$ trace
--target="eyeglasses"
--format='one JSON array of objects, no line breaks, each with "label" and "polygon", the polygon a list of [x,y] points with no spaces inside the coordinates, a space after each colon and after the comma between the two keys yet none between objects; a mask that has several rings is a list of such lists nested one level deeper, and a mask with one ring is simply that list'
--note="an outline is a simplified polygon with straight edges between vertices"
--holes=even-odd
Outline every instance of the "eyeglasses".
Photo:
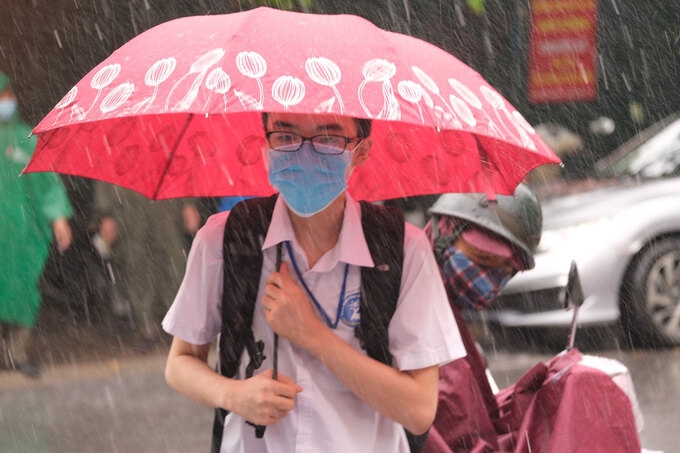
[{"label": "eyeglasses", "polygon": [[322,134],[311,137],[304,137],[296,133],[280,131],[270,131],[265,134],[268,142],[271,149],[283,152],[296,152],[300,150],[305,141],[309,141],[314,151],[320,154],[327,155],[335,155],[342,154],[346,149],[348,144],[361,140],[361,138],[350,138],[342,136]]}]

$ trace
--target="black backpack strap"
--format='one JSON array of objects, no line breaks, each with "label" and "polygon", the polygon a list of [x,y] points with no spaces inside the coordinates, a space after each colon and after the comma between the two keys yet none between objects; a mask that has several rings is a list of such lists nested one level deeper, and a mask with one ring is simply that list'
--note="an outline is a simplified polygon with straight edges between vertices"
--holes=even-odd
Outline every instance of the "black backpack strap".
[{"label": "black backpack strap", "polygon": [[[252,322],[259,284],[263,259],[261,249],[268,230],[277,196],[277,194],[267,198],[256,198],[245,200],[239,203],[230,211],[225,228],[223,242],[223,277],[224,285],[222,297],[222,328],[219,343],[219,373],[230,378],[236,374],[244,348],[248,349],[251,360],[248,368],[251,372],[258,368],[264,358],[261,353],[263,348],[255,341],[252,330]],[[228,411],[217,407],[213,427],[212,453],[218,453],[221,445],[225,417]],[[239,280],[238,284],[234,284],[235,277]]]},{"label": "black backpack strap", "polygon": [[[362,225],[365,238],[375,266],[374,268],[361,268],[361,287],[360,324],[354,332],[369,356],[385,364],[392,365],[393,357],[389,350],[389,341],[388,328],[399,298],[403,267],[405,226],[403,212],[397,208],[379,206],[362,201]],[[427,433],[417,436],[405,430],[411,453],[421,453],[427,438]]]},{"label": "black backpack strap", "polygon": [[362,201],[361,206],[363,231],[375,268],[362,267],[361,274],[360,323],[355,330],[355,334],[370,357],[388,365],[392,365],[392,355],[389,350],[388,328],[399,298],[403,265],[404,219],[403,212],[397,208],[379,206]]}]

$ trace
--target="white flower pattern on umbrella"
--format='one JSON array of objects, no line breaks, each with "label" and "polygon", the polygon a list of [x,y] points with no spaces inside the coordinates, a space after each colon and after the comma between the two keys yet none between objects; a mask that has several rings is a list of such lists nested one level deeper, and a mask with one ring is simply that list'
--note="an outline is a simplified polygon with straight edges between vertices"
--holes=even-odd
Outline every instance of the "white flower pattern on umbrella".
[{"label": "white flower pattern on umbrella", "polygon": [[299,104],[303,99],[305,95],[305,86],[301,79],[287,75],[277,78],[274,82],[272,88],[272,97],[278,102],[285,107],[286,112],[290,106]]},{"label": "white flower pattern on umbrella", "polygon": [[518,111],[514,110],[512,114],[515,119],[516,123],[520,125],[525,131],[531,134],[535,134],[536,132],[535,130]]},{"label": "white flower pattern on umbrella", "polygon": [[459,96],[472,106],[477,109],[482,109],[482,104],[478,97],[466,86],[456,79],[454,78],[449,78],[448,81],[452,88],[457,92]]},{"label": "white flower pattern on umbrella", "polygon": [[384,98],[383,108],[378,115],[378,119],[395,120],[399,120],[401,117],[401,109],[398,100],[394,94],[394,90],[390,81],[384,81],[382,86],[383,100]]},{"label": "white flower pattern on umbrella", "polygon": [[441,94],[439,86],[436,83],[424,70],[416,66],[412,66],[411,69],[423,86],[438,97],[443,105],[447,108],[448,112],[444,112],[443,108],[439,108],[435,107],[435,114],[441,119],[455,128],[462,127],[456,116],[456,114],[452,107],[445,101]]},{"label": "white flower pattern on umbrella", "polygon": [[423,124],[425,123],[422,110],[419,103],[423,98],[424,91],[422,87],[417,83],[413,81],[409,80],[401,80],[397,86],[398,92],[402,98],[409,102],[416,104],[421,120]]},{"label": "white flower pattern on umbrella", "polygon": [[497,138],[501,137],[500,131],[483,107],[482,103],[478,96],[469,88],[456,79],[454,78],[449,78],[448,81],[451,86],[461,98],[485,117],[487,121],[487,129],[489,134]]},{"label": "white flower pattern on umbrella", "polygon": [[176,66],[176,59],[172,57],[167,58],[156,61],[148,70],[145,75],[145,84],[154,88],[154,90],[150,98],[147,99],[145,103],[145,112],[152,105],[157,95],[159,85],[168,79],[171,74],[173,73]]},{"label": "white flower pattern on umbrella", "polygon": [[86,111],[80,106],[76,103],[72,105],[71,110],[70,119],[73,120],[74,118],[79,121],[83,120],[86,116]]},{"label": "white flower pattern on umbrella", "polygon": [[166,99],[165,107],[165,111],[168,111],[171,98],[174,92],[184,79],[196,73],[196,75],[189,90],[186,94],[172,109],[174,111],[182,111],[187,109],[192,105],[198,94],[198,92],[206,73],[209,68],[214,65],[222,59],[225,53],[224,49],[216,48],[200,56],[191,66],[189,72],[176,81]]},{"label": "white flower pattern on umbrella", "polygon": [[121,84],[112,90],[103,100],[99,108],[105,114],[115,110],[126,102],[134,90],[134,84],[127,82],[122,84]]},{"label": "white flower pattern on umbrella", "polygon": [[[226,94],[231,87],[231,80],[228,74],[220,67],[219,67],[212,70],[207,76],[205,84],[206,88],[217,94],[222,94],[224,102],[224,111],[227,112],[227,99]],[[208,111],[211,96],[209,96],[204,107],[204,111]]]},{"label": "white flower pattern on umbrella", "polygon": [[78,89],[76,85],[69,90],[69,91],[56,105],[54,108],[59,110],[53,125],[57,123],[64,109],[66,109],[75,99],[78,93]]},{"label": "white flower pattern on umbrella", "polygon": [[98,91],[92,103],[86,113],[89,113],[98,101],[103,89],[107,86],[112,83],[115,78],[119,75],[122,66],[116,62],[115,64],[107,65],[99,69],[90,82],[91,87]]},{"label": "white flower pattern on umbrella", "polygon": [[267,64],[265,59],[257,52],[249,51],[237,53],[236,64],[239,72],[245,76],[256,80],[258,85],[260,96],[257,106],[257,110],[262,110],[264,103],[264,89],[260,79],[266,74],[267,68]]},{"label": "white flower pattern on umbrella", "polygon": [[[480,90],[483,96],[493,107],[496,119],[507,134],[509,136],[515,139],[519,143],[523,143],[521,132],[522,128],[516,124],[515,120],[506,108],[505,103],[501,95],[487,86],[481,86]],[[512,125],[512,129],[506,125],[506,121],[509,121]],[[500,112],[504,112],[502,117]],[[516,138],[519,134],[519,139]]]},{"label": "white flower pattern on umbrella", "polygon": [[[344,105],[340,94],[336,87],[336,85],[341,81],[341,69],[332,61],[323,57],[315,57],[313,58],[308,58],[305,63],[305,69],[310,78],[315,82],[323,86],[327,86],[331,88],[338,102],[341,115],[344,111]],[[334,103],[332,101],[327,110],[323,109],[320,111],[329,112]]]},{"label": "white flower pattern on umbrella", "polygon": [[362,67],[362,74],[364,78],[358,89],[358,97],[362,107],[370,119],[375,117],[371,112],[364,100],[363,94],[366,84],[370,82],[389,83],[389,81],[396,73],[396,65],[389,61],[382,59],[373,59],[366,62]]},{"label": "white flower pattern on umbrella", "polygon": [[314,108],[314,112],[318,114],[328,113],[332,112],[333,107],[336,100],[336,96],[332,96],[332,97],[326,100],[321,102]]},{"label": "white flower pattern on umbrella", "polygon": [[450,102],[454,110],[461,119],[470,126],[476,126],[477,121],[469,107],[464,101],[453,94],[452,93],[449,97]]}]

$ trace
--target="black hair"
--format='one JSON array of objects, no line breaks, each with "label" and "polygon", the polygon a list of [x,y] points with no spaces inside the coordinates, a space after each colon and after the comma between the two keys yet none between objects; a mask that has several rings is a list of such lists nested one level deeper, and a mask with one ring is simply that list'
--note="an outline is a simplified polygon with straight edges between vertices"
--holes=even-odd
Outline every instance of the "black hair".
[{"label": "black hair", "polygon": [[[354,119],[357,129],[357,136],[360,138],[366,138],[371,135],[372,121],[371,119],[357,118],[355,117]],[[262,119],[263,125],[266,131],[269,112],[262,112]]]}]

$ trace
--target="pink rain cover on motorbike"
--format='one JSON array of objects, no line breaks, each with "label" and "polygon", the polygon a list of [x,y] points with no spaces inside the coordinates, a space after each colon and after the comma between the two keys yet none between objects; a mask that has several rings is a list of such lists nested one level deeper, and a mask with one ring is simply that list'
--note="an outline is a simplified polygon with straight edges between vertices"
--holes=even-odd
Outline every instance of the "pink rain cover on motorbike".
[{"label": "pink rain cover on motorbike", "polygon": [[[607,374],[599,370],[579,364],[582,355],[576,348],[556,357],[543,366],[539,365],[530,370],[513,386],[503,390],[496,396],[503,415],[500,422],[509,433],[499,437],[500,451],[512,451],[516,453],[555,453],[640,452],[641,448],[634,415],[630,401],[626,395]],[[541,386],[535,386],[542,376]]]}]

